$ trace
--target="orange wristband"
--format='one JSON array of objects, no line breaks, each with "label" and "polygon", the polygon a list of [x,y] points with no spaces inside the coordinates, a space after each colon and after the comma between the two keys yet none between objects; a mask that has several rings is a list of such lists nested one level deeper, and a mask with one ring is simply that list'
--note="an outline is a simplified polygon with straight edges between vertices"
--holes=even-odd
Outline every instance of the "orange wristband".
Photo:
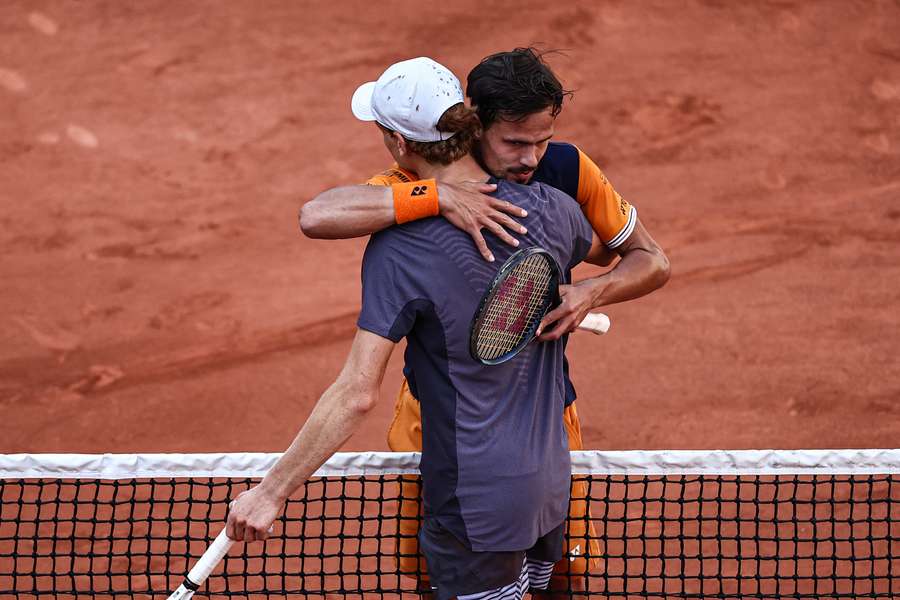
[{"label": "orange wristband", "polygon": [[395,217],[398,224],[438,215],[439,209],[436,179],[428,179],[407,183],[396,183],[391,186],[393,193]]}]

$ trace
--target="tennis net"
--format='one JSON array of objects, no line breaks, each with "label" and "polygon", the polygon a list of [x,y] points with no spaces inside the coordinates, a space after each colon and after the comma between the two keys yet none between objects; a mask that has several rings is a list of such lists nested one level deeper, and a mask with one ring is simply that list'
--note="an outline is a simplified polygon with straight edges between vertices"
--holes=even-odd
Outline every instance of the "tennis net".
[{"label": "tennis net", "polygon": [[[579,554],[594,565],[584,573],[572,572],[556,582],[572,597],[651,598],[900,598],[900,450],[732,451],[572,452],[573,489],[579,486],[589,507],[574,525],[593,538],[583,547],[568,548],[571,558]],[[257,481],[278,458],[278,454],[0,455],[0,598],[166,598],[224,524],[228,501]],[[419,598],[417,578],[399,572],[397,554],[407,530],[401,524],[418,498],[406,494],[417,473],[417,453],[338,453],[289,501],[270,541],[236,546],[199,593],[197,597],[291,597]]]}]

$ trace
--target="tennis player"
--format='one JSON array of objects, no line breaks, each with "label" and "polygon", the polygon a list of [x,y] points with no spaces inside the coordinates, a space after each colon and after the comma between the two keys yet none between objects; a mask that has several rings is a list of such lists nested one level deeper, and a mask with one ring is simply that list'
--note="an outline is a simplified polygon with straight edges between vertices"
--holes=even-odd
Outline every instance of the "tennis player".
[{"label": "tennis player", "polygon": [[[351,436],[376,401],[387,362],[395,344],[407,338],[407,376],[414,396],[428,400],[421,404],[423,439],[421,467],[424,491],[425,521],[419,536],[434,591],[439,599],[521,598],[527,588],[546,588],[554,562],[561,558],[571,476],[567,437],[562,418],[566,399],[562,339],[532,344],[514,359],[497,366],[484,366],[470,357],[468,347],[469,326],[482,295],[497,271],[481,258],[466,234],[443,219],[416,219],[372,236],[362,266],[362,308],[351,352],[336,382],[326,391],[290,447],[259,485],[237,498],[228,517],[227,534],[235,540],[263,540],[287,497]],[[494,196],[527,211],[523,244],[547,248],[564,268],[563,278],[578,261],[604,259],[606,249],[570,196],[544,184],[525,185],[492,179],[468,153],[482,129],[475,112],[465,106],[459,81],[445,68],[426,57],[394,64],[375,82],[362,85],[353,98],[354,114],[375,121],[392,156],[427,179],[444,182],[490,181],[497,186]],[[435,194],[431,182],[408,184],[410,204]],[[490,250],[505,261],[514,248],[498,244]]]},{"label": "tennis player", "polygon": [[[473,148],[480,166],[497,178],[521,183],[540,182],[557,188],[575,198],[608,252],[596,262],[608,265],[617,254],[622,258],[608,274],[562,288],[563,303],[545,319],[546,339],[555,339],[571,330],[590,309],[643,296],[664,284],[670,272],[666,256],[638,219],[637,210],[620,196],[594,162],[574,145],[550,141],[567,92],[550,68],[532,48],[521,48],[488,56],[468,74],[467,93],[483,124],[484,132]],[[426,182],[437,195],[411,197],[420,175],[408,161],[392,152],[397,164],[368,180],[369,186],[346,186],[327,191],[302,206],[301,227],[309,237],[343,238],[369,234],[398,223],[438,215],[470,235],[484,258],[494,258],[481,232],[484,227],[497,239],[514,247],[519,241],[508,232],[522,234],[523,226],[509,215],[523,216],[520,208],[489,193],[495,186],[478,181],[463,182],[437,181]],[[564,577],[569,573],[584,573],[589,566],[583,555],[599,555],[597,544],[589,542],[584,484],[574,483],[566,555],[555,569],[560,579],[552,584],[563,589],[582,580]],[[419,403],[405,381],[398,395],[394,419],[388,433],[389,448],[396,451],[418,451],[423,448]],[[399,550],[401,573],[422,574],[416,541],[419,507],[409,501],[401,503],[404,531]],[[574,386],[565,376],[566,406],[564,417],[571,450],[583,450]],[[415,482],[406,481],[403,498],[419,497]],[[548,325],[559,319],[557,328]]]}]

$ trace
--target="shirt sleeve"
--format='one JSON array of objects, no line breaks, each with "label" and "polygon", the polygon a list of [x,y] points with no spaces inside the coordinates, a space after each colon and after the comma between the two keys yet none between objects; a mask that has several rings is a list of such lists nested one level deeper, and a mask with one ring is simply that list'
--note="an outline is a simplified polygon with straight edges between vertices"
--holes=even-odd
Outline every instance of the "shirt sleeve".
[{"label": "shirt sleeve", "polygon": [[631,235],[637,220],[637,210],[618,194],[597,165],[579,149],[579,173],[577,195],[576,199],[594,230],[609,249],[614,249],[621,245]]},{"label": "shirt sleeve", "polygon": [[398,183],[406,183],[417,180],[418,176],[414,173],[401,168],[396,163],[389,168],[371,177],[365,182],[367,185],[388,186]]},{"label": "shirt sleeve", "polygon": [[421,305],[421,298],[411,274],[399,255],[399,250],[392,241],[392,231],[388,230],[372,236],[364,254],[362,265],[362,298],[361,309],[357,324],[359,328],[369,331],[397,343],[411,331],[416,321],[417,308]]}]

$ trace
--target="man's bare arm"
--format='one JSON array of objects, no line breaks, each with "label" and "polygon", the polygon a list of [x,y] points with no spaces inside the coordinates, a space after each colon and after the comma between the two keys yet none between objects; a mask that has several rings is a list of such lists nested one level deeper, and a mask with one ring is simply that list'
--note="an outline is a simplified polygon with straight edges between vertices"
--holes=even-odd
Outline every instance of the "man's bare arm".
[{"label": "man's bare arm", "polygon": [[592,232],[592,245],[590,250],[584,261],[599,266],[608,266],[614,262],[618,255],[615,251],[611,250],[601,241],[596,232]]},{"label": "man's bare arm", "polygon": [[388,360],[395,344],[391,341],[364,330],[358,330],[348,358],[338,378],[322,396],[291,445],[258,485],[240,495],[232,504],[225,531],[230,539],[250,541],[266,539],[271,525],[280,513],[287,498],[313,474],[330,456],[336,452],[357,429],[366,415],[376,405],[380,386]]},{"label": "man's bare arm", "polygon": [[395,217],[392,192],[390,186],[354,185],[333,188],[320,193],[301,207],[299,218],[300,227],[304,234],[311,238],[328,239],[341,239],[365,236],[389,227],[395,223]]},{"label": "man's bare arm", "polygon": [[[589,311],[596,308],[641,297],[663,286],[670,279],[669,259],[638,220],[634,230],[627,240],[616,250],[622,257],[611,271],[600,276],[582,281],[577,284],[560,286],[561,304],[545,316],[539,329],[544,332],[538,339],[545,341],[556,340],[564,334],[573,331]],[[586,261],[591,262],[604,260],[604,250],[597,245],[598,240],[595,235],[595,241]]]},{"label": "man's bare arm", "polygon": [[[308,237],[326,239],[343,239],[369,235],[395,224],[395,218],[392,189],[386,186],[356,185],[334,188],[321,193],[301,207],[299,218],[301,229]],[[496,190],[496,185],[477,182],[468,182],[456,184],[438,182],[438,199],[440,215],[452,224],[470,235],[484,258],[492,262],[493,256],[484,239],[482,230],[489,230],[507,244],[517,246],[518,242],[507,230],[524,235],[527,231],[510,216],[525,217],[526,211],[506,201],[485,195]]]}]

